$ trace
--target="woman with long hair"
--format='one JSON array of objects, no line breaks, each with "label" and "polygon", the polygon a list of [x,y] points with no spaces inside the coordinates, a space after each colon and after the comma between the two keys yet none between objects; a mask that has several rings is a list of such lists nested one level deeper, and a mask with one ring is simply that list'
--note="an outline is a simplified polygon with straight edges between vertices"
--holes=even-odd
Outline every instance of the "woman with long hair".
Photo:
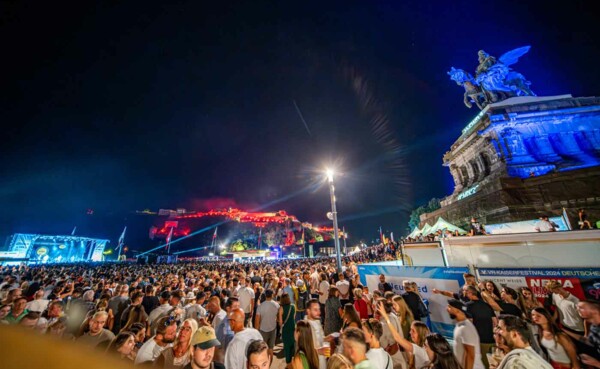
[{"label": "woman with long hair", "polygon": [[135,351],[139,350],[144,343],[146,338],[146,330],[147,328],[145,324],[139,323],[133,323],[130,329],[130,332],[134,334],[136,344],[135,345]]},{"label": "woman with long hair", "polygon": [[354,367],[353,363],[347,358],[343,354],[337,353],[332,355],[329,359],[327,363],[327,369],[353,369]]},{"label": "woman with long hair", "polygon": [[353,290],[354,298],[355,296],[354,303],[354,307],[358,313],[361,320],[362,319],[368,319],[369,317],[368,307],[367,303],[363,298],[363,292],[361,288],[357,288]]},{"label": "woman with long hair", "polygon": [[[539,307],[543,307],[543,304],[539,301],[538,301],[533,292],[529,287],[524,286],[518,289],[518,304],[520,308],[523,312],[530,312],[534,309]],[[530,316],[525,317],[528,321],[530,318]]]},{"label": "woman with long hair", "polygon": [[147,324],[148,316],[145,311],[144,307],[140,304],[141,305],[132,306],[129,310],[128,317],[124,327],[120,331],[130,331],[133,324],[137,323],[141,323],[145,325]]},{"label": "woman with long hair", "polygon": [[431,333],[426,336],[424,347],[431,363],[427,368],[436,369],[462,369],[461,366],[454,355],[453,350],[444,337],[437,333]]},{"label": "woman with long hair", "polygon": [[184,321],[178,333],[176,341],[172,347],[169,347],[162,351],[160,355],[155,361],[154,366],[167,369],[175,369],[182,368],[188,364],[191,360],[191,353],[190,346],[193,335],[195,334],[198,328],[198,324],[196,320],[192,318],[189,318]]},{"label": "woman with long hair", "polygon": [[296,313],[294,304],[291,304],[291,300],[288,293],[283,293],[280,300],[280,307],[278,313],[278,322],[281,329],[281,334],[286,364],[289,365],[292,361],[294,355],[295,339],[294,335],[296,325],[295,318],[295,313]]},{"label": "woman with long hair", "polygon": [[565,369],[570,368],[579,369],[580,367],[575,347],[569,336],[560,330],[560,329],[552,319],[551,315],[546,309],[538,307],[533,309],[531,313],[532,322],[539,327],[541,333],[538,337],[539,343],[548,353],[550,364],[556,369]]},{"label": "woman with long hair", "polygon": [[406,303],[403,297],[399,295],[395,295],[392,300],[393,308],[397,315],[400,320],[400,324],[403,332],[403,337],[409,337],[411,324],[415,320],[412,312]]},{"label": "woman with long hair", "polygon": [[493,281],[489,280],[485,280],[481,282],[481,286],[488,294],[491,297],[496,301],[500,301],[501,299],[500,297],[501,293],[499,289],[495,283]]},{"label": "woman with long hair", "polygon": [[342,330],[351,327],[355,328],[362,329],[362,325],[361,320],[357,311],[352,303],[346,303],[343,309],[343,321]]},{"label": "woman with long hair", "polygon": [[438,333],[429,333],[425,339],[425,350],[431,362],[428,368],[435,369],[462,369],[456,358],[452,349],[444,337]]},{"label": "woman with long hair", "polygon": [[118,354],[120,358],[125,360],[132,361],[135,359],[135,339],[134,334],[130,332],[125,331],[121,332],[111,341],[106,350],[107,353],[111,353]]},{"label": "woman with long hair", "polygon": [[328,297],[325,304],[324,334],[327,336],[328,335],[335,332],[339,332],[342,327],[342,321],[343,311],[338,295],[339,292],[336,286],[330,287]]},{"label": "woman with long hair", "polygon": [[311,327],[309,323],[305,321],[300,321],[296,323],[296,327],[294,333],[294,338],[297,344],[296,347],[296,351],[291,363],[291,367],[294,369],[319,369],[319,361],[318,354],[314,346]]},{"label": "woman with long hair", "polygon": [[429,357],[424,347],[426,336],[430,333],[426,324],[418,320],[413,321],[409,332],[412,342],[404,338],[398,330],[390,323],[389,316],[382,302],[380,302],[377,308],[377,311],[386,322],[395,340],[405,351],[412,355],[410,359],[410,362],[414,363],[414,367],[418,369],[425,367],[429,364]]}]

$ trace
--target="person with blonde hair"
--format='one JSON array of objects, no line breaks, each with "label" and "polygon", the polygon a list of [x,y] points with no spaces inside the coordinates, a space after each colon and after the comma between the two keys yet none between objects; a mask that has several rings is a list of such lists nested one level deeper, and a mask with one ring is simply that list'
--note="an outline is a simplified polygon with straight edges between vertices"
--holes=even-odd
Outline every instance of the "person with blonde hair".
[{"label": "person with blonde hair", "polygon": [[163,350],[156,360],[154,365],[159,368],[172,369],[181,368],[186,365],[191,361],[191,350],[190,350],[192,338],[198,329],[198,322],[193,318],[189,318],[184,321],[180,328],[174,345]]},{"label": "person with blonde hair", "polygon": [[359,315],[360,319],[367,319],[369,318],[368,307],[367,303],[363,298],[363,292],[361,288],[356,288],[353,290],[354,298],[355,296],[354,302],[354,306]]},{"label": "person with blonde hair", "polygon": [[411,311],[403,297],[399,295],[395,295],[392,300],[393,308],[398,316],[403,333],[404,338],[409,336],[409,334],[411,325],[414,320],[414,317]]},{"label": "person with blonde hair", "polygon": [[409,367],[422,368],[429,365],[429,357],[424,347],[426,337],[429,333],[429,330],[425,323],[417,320],[412,322],[409,334],[412,342],[406,339],[402,336],[402,332],[399,332],[394,325],[390,323],[389,317],[382,302],[380,303],[377,308],[378,313],[382,316],[383,320],[387,322],[387,325],[396,341],[404,351],[412,355],[409,360],[411,364]]},{"label": "person with blonde hair", "polygon": [[353,369],[354,367],[351,361],[342,354],[336,353],[330,357],[327,363],[327,369]]}]

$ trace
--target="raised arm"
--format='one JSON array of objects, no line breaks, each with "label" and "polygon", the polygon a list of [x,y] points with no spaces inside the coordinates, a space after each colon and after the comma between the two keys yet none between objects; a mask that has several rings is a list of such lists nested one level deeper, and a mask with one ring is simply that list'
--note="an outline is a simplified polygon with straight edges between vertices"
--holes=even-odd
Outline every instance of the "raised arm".
[{"label": "raised arm", "polygon": [[413,347],[411,342],[402,337],[394,326],[391,322],[387,313],[381,301],[377,305],[377,310],[385,320],[393,336],[395,341],[406,351],[413,354]]}]

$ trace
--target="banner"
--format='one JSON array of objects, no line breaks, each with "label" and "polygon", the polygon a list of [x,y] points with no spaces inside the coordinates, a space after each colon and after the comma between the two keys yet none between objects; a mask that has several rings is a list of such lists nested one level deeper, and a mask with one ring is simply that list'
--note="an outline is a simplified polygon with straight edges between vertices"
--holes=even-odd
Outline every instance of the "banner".
[{"label": "banner", "polygon": [[522,269],[492,268],[481,268],[476,271],[480,280],[490,280],[496,283],[499,288],[506,286],[510,287],[518,291],[519,287],[529,287],[539,301],[543,303],[549,292],[545,288],[546,283],[552,280],[558,281],[565,289],[581,300],[587,300],[585,299],[600,301],[600,268],[574,268],[570,269],[566,268]]},{"label": "banner", "polygon": [[468,272],[468,268],[418,267],[413,267],[403,266],[400,261],[391,261],[371,264],[364,264],[358,265],[358,270],[361,282],[368,287],[370,291],[378,290],[379,275],[384,274],[387,282],[391,283],[395,294],[402,294],[405,292],[401,282],[404,280],[410,280],[417,283],[421,296],[429,301],[429,306],[431,325],[432,331],[436,332],[448,337],[452,337],[455,324],[446,311],[448,297],[432,293],[433,288],[455,292],[459,292],[460,288],[464,283],[463,274]]},{"label": "banner", "polygon": [[[502,234],[521,233],[525,233],[536,232],[535,228],[540,219],[536,219],[532,220],[525,221],[485,225],[485,229],[488,234]],[[548,218],[550,222],[554,222],[558,227],[557,231],[566,231],[570,229],[565,220],[562,216]]]}]

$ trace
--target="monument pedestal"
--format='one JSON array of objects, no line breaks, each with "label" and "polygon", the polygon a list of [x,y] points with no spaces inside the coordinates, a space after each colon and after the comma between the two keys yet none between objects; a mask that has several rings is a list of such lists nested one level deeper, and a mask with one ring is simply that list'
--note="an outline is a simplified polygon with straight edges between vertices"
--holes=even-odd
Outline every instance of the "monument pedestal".
[{"label": "monument pedestal", "polygon": [[467,224],[473,215],[485,223],[496,223],[535,219],[541,214],[560,214],[564,207],[574,216],[578,207],[589,208],[588,213],[592,219],[600,218],[600,211],[591,208],[600,208],[600,97],[575,98],[569,95],[546,97],[513,97],[498,103],[488,105],[463,129],[462,134],[444,156],[444,165],[449,167],[455,183],[454,193],[442,200],[442,209],[422,216],[422,226],[426,222],[431,224],[440,216],[454,224]]}]

